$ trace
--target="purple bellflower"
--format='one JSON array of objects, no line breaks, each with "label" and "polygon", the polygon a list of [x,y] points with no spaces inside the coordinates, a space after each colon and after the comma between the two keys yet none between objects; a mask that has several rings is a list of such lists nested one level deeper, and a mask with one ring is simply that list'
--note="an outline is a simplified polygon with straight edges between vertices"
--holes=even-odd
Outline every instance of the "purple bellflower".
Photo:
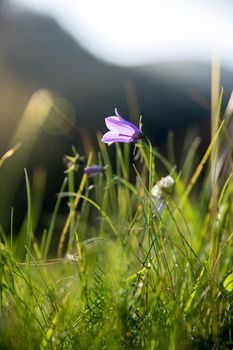
[{"label": "purple bellflower", "polygon": [[140,131],[138,127],[121,117],[116,108],[115,109],[115,116],[110,116],[104,119],[107,127],[110,131],[104,134],[101,141],[110,145],[115,142],[121,142],[126,143],[137,142],[140,136]]},{"label": "purple bellflower", "polygon": [[89,177],[92,177],[97,175],[103,172],[104,171],[104,167],[100,165],[94,165],[92,166],[87,167],[84,169],[84,173]]}]

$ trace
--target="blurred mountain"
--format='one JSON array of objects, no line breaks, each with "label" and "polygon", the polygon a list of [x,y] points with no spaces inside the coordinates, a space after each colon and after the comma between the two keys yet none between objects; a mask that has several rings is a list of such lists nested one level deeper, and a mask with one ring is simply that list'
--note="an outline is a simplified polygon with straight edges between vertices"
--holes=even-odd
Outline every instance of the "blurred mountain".
[{"label": "blurred mountain", "polygon": [[[20,198],[20,192],[25,193],[23,178],[23,168],[27,167],[29,174],[38,164],[46,169],[48,178],[47,187],[48,197],[58,191],[64,167],[62,163],[63,154],[70,153],[71,144],[83,153],[86,144],[81,137],[89,134],[95,141],[95,135],[97,131],[105,132],[104,117],[113,114],[115,106],[123,116],[130,116],[133,121],[138,122],[139,113],[143,115],[144,130],[152,139],[155,145],[160,147],[166,137],[168,130],[173,129],[179,140],[178,152],[182,145],[186,129],[190,125],[197,126],[206,138],[208,143],[208,133],[210,98],[210,65],[183,62],[163,63],[144,67],[125,68],[109,65],[96,59],[84,50],[50,17],[34,14],[21,9],[8,8],[7,2],[0,0],[0,153],[3,154],[16,137],[21,124],[25,109],[32,95],[40,89],[46,89],[63,98],[73,106],[75,115],[75,125],[68,133],[53,136],[40,128],[33,141],[27,144],[27,138],[21,140],[22,146],[16,155],[5,164],[0,173],[1,188],[0,193],[0,210],[2,218],[9,217],[9,208],[12,204],[13,198]],[[225,105],[231,91],[233,73],[222,69],[221,76],[221,81],[225,91],[224,100]]]},{"label": "blurred mountain", "polygon": [[[9,119],[17,122],[32,93],[42,88],[55,90],[74,104],[77,116],[77,125],[92,131],[103,130],[103,117],[113,112],[115,105],[124,114],[128,114],[133,107],[129,105],[129,98],[134,96],[138,111],[133,111],[143,113],[145,125],[150,130],[151,121],[156,127],[152,136],[160,137],[161,131],[197,121],[202,121],[204,116],[210,114],[205,112],[195,99],[199,96],[208,101],[210,97],[210,67],[204,64],[186,63],[167,63],[144,67],[130,68],[123,68],[109,65],[98,60],[87,53],[66,33],[51,18],[26,12],[14,12],[6,16],[6,9],[1,17],[0,26],[1,54],[0,59],[1,78],[1,90],[12,92],[11,100],[19,107],[11,113],[9,109],[16,108],[12,103],[7,103]],[[222,84],[227,93],[230,91],[233,73],[222,70]],[[4,116],[1,116],[1,131],[3,124],[5,129]],[[10,122],[9,128],[16,125]],[[5,131],[2,140],[7,138]]]}]

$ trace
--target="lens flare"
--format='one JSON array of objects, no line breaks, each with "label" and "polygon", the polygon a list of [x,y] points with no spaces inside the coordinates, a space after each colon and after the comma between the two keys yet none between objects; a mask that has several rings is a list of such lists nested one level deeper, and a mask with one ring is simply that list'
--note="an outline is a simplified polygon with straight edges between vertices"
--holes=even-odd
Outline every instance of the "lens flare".
[{"label": "lens flare", "polygon": [[69,132],[73,127],[75,123],[75,110],[72,104],[67,100],[56,93],[48,90],[40,90],[36,93],[37,95],[37,101],[35,115],[37,121],[43,130],[47,133],[53,135],[63,135]]}]

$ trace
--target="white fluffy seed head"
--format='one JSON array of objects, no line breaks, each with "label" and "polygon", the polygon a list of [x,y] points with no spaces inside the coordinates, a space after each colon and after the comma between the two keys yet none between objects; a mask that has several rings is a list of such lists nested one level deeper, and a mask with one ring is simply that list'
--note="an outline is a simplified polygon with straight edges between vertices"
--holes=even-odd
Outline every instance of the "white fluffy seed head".
[{"label": "white fluffy seed head", "polygon": [[164,196],[166,197],[167,194],[171,193],[173,187],[175,182],[174,183],[174,179],[169,175],[165,177],[162,177],[153,187],[151,191],[152,199],[153,204],[152,209],[155,215],[160,214],[158,215],[162,215],[164,207]]},{"label": "white fluffy seed head", "polygon": [[153,188],[152,187],[151,193],[153,197],[161,198],[163,193],[170,193],[174,185],[174,179],[169,175],[165,177],[163,177],[157,182]]},{"label": "white fluffy seed head", "polygon": [[73,263],[74,261],[78,261],[77,260],[76,256],[68,252],[66,255],[66,257],[65,257],[67,262]]},{"label": "white fluffy seed head", "polygon": [[159,185],[162,191],[163,189],[166,192],[170,192],[172,189],[174,185],[174,179],[169,175],[165,177],[162,177],[160,181],[159,180]]},{"label": "white fluffy seed head", "polygon": [[157,184],[155,184],[155,187],[154,185],[151,191],[152,196],[157,198],[161,198],[162,194],[162,192],[160,186]]}]

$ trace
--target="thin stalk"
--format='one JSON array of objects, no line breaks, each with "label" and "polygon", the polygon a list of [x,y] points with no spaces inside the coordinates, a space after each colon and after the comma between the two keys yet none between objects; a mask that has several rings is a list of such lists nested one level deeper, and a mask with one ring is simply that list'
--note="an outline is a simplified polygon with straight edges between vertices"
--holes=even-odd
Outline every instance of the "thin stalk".
[{"label": "thin stalk", "polygon": [[[58,248],[58,256],[59,258],[62,254],[65,241],[70,224],[72,219],[72,215],[71,210],[67,218],[61,234],[59,243]],[[74,199],[73,208],[71,209],[75,210],[77,207],[81,198],[81,195],[85,188],[85,187],[87,180],[87,175],[85,174],[84,173],[78,190]],[[92,157],[92,153],[90,153],[87,162],[87,168],[91,163]]]},{"label": "thin stalk", "polygon": [[[52,239],[55,225],[56,218],[59,210],[62,198],[59,196],[57,196],[57,199],[55,205],[50,222],[49,228],[47,234],[46,233],[45,244],[42,246],[44,247],[43,250],[42,249],[44,259],[46,259],[48,255],[51,244]],[[61,193],[64,192],[67,182],[67,178],[65,178],[62,184],[60,191]]]},{"label": "thin stalk", "polygon": [[[69,250],[72,248],[74,240],[75,222],[74,213],[75,215],[74,204],[74,200],[73,196],[70,196],[69,199],[69,205],[71,218],[70,222],[69,233]],[[74,177],[74,171],[72,170],[68,172],[68,191],[71,193],[75,192]]]}]

